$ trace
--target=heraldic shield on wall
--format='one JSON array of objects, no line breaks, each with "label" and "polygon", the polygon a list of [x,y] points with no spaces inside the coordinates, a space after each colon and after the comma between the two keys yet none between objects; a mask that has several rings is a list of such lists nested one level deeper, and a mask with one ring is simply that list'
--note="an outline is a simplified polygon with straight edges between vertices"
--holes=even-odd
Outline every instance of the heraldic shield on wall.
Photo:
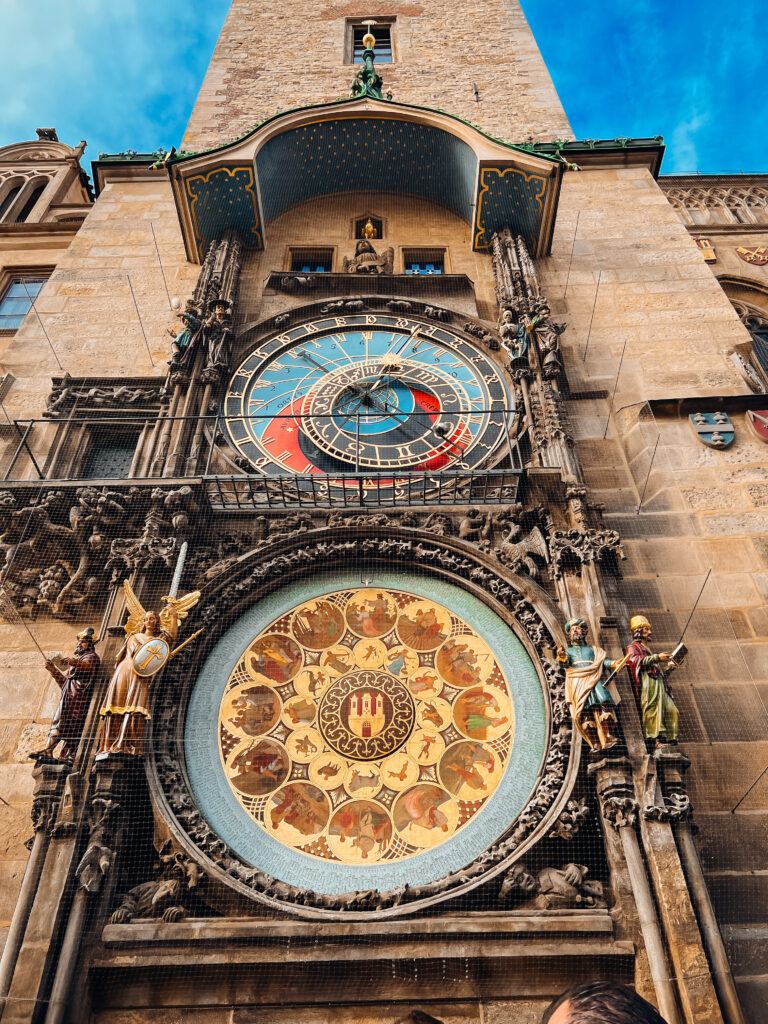
[{"label": "heraldic shield on wall", "polygon": [[[361,580],[360,570],[306,573],[243,608],[220,629],[183,693],[184,716],[177,735],[177,752],[187,771],[182,776],[159,751],[156,770],[184,846],[225,867],[228,884],[299,913],[341,910],[408,912],[419,900],[451,897],[458,888],[493,876],[546,832],[562,809],[574,771],[572,730],[561,700],[562,682],[540,643],[538,648],[500,602],[471,592],[454,581],[395,567],[390,563]],[[536,615],[534,634],[552,646],[552,638]],[[176,783],[183,777],[190,793],[179,800]],[[349,898],[370,893],[370,905]],[[511,586],[503,585],[510,601],[518,597]],[[182,810],[194,802],[194,816]]]}]

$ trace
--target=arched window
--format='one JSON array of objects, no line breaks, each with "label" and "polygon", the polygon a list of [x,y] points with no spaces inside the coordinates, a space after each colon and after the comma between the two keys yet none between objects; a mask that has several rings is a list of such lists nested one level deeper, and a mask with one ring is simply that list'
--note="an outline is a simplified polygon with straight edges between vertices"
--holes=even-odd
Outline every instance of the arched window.
[{"label": "arched window", "polygon": [[48,184],[48,178],[35,179],[35,183],[22,208],[14,219],[15,223],[21,223],[25,222]]},{"label": "arched window", "polygon": [[22,183],[11,187],[0,202],[0,221],[2,221],[6,213],[13,203],[20,192],[22,187]]}]

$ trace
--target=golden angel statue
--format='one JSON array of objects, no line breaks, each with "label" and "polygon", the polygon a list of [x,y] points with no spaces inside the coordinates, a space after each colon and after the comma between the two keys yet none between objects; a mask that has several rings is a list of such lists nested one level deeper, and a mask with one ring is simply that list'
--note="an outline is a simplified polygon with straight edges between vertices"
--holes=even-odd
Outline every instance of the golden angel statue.
[{"label": "golden angel statue", "polygon": [[126,579],[123,586],[129,617],[125,626],[126,640],[116,657],[116,666],[100,711],[104,727],[99,753],[123,753],[140,757],[144,751],[143,742],[145,723],[151,716],[148,708],[151,679],[176,652],[170,648],[177,635],[179,624],[199,600],[200,592],[194,591],[180,598],[164,597],[165,606],[160,613],[145,610]]}]

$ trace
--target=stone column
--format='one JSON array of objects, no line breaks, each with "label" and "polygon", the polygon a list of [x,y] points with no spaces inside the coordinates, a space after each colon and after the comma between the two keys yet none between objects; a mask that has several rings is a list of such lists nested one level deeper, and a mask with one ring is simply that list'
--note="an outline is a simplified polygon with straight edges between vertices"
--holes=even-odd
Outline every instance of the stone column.
[{"label": "stone column", "polygon": [[90,902],[100,893],[107,901],[114,887],[114,866],[118,850],[123,846],[136,787],[135,779],[142,766],[141,760],[128,755],[110,754],[97,760],[94,765],[94,780],[90,808],[90,831],[85,851],[75,870],[76,890],[58,955],[44,1024],[62,1024],[67,1015],[73,980],[79,964],[79,953]]},{"label": "stone column", "polygon": [[684,777],[690,765],[689,759],[678,750],[660,750],[656,756],[661,791],[659,804],[646,808],[646,817],[669,822],[676,839],[687,887],[697,916],[711,971],[711,975],[717,995],[725,1024],[747,1024],[742,1008],[693,837],[695,827],[692,822],[692,805],[685,789]]},{"label": "stone column", "polygon": [[608,757],[589,766],[589,771],[596,779],[598,800],[605,831],[613,830],[619,836],[628,870],[651,975],[660,1012],[668,1024],[684,1024],[679,1010],[664,942],[636,830],[638,818],[638,803],[633,790],[630,762],[624,757]]},{"label": "stone column", "polygon": [[65,781],[71,769],[69,765],[58,763],[54,764],[38,764],[33,771],[35,786],[31,813],[34,831],[31,850],[0,962],[0,1017],[2,1017],[17,961],[40,880]]}]

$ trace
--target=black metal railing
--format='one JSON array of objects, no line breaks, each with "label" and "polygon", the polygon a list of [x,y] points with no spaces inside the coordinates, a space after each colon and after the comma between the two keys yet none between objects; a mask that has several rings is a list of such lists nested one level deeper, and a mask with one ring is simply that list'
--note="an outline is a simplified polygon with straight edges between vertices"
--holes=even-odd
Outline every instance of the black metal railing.
[{"label": "black metal railing", "polygon": [[[415,470],[377,469],[364,465],[365,437],[360,424],[382,413],[356,413],[349,419],[350,471],[284,471],[266,457],[259,459],[265,472],[258,472],[230,442],[227,421],[242,422],[243,416],[166,417],[132,416],[90,416],[17,420],[4,428],[8,446],[1,464],[4,484],[97,485],[137,484],[184,479],[202,481],[210,506],[223,511],[307,507],[334,508],[497,503],[514,500],[523,468],[519,452],[509,433],[515,414],[510,410],[472,410],[474,416],[495,417],[503,434],[496,448],[496,468],[482,469],[462,465],[463,435],[435,435],[435,450],[447,455],[448,468]],[[123,475],[99,477],[89,470],[108,461],[89,458],[95,445],[124,444],[126,435],[136,437],[135,452]],[[339,412],[328,415],[312,415],[313,429],[303,428],[301,415],[251,416],[250,421],[292,421],[296,428],[317,434],[318,424],[331,419],[338,424]],[[455,422],[463,415],[460,411],[450,413]]]}]

